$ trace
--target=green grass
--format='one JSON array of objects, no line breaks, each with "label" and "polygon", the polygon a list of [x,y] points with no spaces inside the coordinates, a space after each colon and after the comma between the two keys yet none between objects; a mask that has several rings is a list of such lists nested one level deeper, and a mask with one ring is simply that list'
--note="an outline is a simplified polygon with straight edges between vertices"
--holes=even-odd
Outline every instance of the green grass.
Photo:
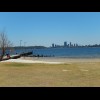
[{"label": "green grass", "polygon": [[81,87],[82,86],[92,86],[90,87],[100,86],[100,62],[90,63],[81,63],[63,64],[34,64],[16,63],[12,63],[8,62],[10,63],[0,63],[0,86],[25,86],[42,87],[57,87],[61,86],[59,87],[77,86]]}]

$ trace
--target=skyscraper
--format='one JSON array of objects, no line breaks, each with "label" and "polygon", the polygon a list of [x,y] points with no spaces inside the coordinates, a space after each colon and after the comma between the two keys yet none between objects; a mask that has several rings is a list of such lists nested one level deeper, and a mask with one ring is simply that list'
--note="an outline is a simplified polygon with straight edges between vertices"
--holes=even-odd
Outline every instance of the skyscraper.
[{"label": "skyscraper", "polygon": [[72,44],[71,43],[70,41],[70,48]]},{"label": "skyscraper", "polygon": [[53,49],[54,47],[54,42],[52,45]]},{"label": "skyscraper", "polygon": [[67,42],[64,42],[64,47],[66,47],[67,46]]}]

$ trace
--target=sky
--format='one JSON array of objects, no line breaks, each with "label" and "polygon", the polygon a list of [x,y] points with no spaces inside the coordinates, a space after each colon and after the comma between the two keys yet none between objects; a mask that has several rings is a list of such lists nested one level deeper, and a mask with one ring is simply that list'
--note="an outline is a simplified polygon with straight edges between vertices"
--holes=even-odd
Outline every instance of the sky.
[{"label": "sky", "polygon": [[13,43],[14,46],[19,46],[20,44],[20,40],[22,40],[21,43],[21,45],[30,46],[46,46],[48,47],[52,45],[52,43],[58,44],[59,45],[63,45],[65,41],[68,43],[70,42],[75,43],[77,43],[81,45],[96,44],[100,44],[100,12],[0,12],[0,32],[5,31],[7,35],[9,40]]}]

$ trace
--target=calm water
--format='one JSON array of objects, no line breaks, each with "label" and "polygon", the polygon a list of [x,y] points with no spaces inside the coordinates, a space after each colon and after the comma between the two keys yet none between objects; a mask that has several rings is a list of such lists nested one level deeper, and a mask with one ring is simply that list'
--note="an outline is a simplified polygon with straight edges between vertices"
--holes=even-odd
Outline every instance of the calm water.
[{"label": "calm water", "polygon": [[36,54],[43,55],[41,54],[46,55],[52,55],[50,56],[54,55],[56,57],[66,57],[71,58],[69,57],[75,58],[73,57],[87,58],[92,58],[90,57],[94,58],[93,57],[99,58],[100,56],[100,48],[49,48],[47,49],[35,49],[33,50],[33,54]]},{"label": "calm water", "polygon": [[100,58],[100,47],[97,47],[93,48],[53,48],[39,49],[29,49],[15,50],[10,53],[14,54],[19,53],[19,54],[24,52],[33,51],[33,55],[39,55],[37,54],[41,55],[48,56],[53,56],[54,55],[56,57],[62,57],[75,58],[79,57],[80,58],[91,58],[95,57],[96,58]]}]

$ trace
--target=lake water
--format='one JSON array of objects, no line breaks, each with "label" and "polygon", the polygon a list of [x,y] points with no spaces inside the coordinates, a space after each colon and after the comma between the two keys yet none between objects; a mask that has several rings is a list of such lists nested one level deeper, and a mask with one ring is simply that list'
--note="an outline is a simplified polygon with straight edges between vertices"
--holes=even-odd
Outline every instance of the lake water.
[{"label": "lake water", "polygon": [[38,49],[23,49],[19,50],[21,49],[17,50],[19,49],[13,51],[12,54],[14,54],[19,53],[19,54],[24,52],[33,51],[33,55],[39,55],[50,56],[61,57],[76,58],[94,58],[92,57],[96,58],[100,58],[100,47],[91,47],[93,48],[89,47],[91,48],[52,48]]},{"label": "lake water", "polygon": [[47,56],[52,55],[50,56],[54,55],[56,57],[62,57],[75,58],[79,57],[80,58],[92,58],[90,57],[94,58],[93,57],[99,58],[100,56],[100,48],[95,48],[97,47],[93,48],[55,48],[41,49],[35,49],[33,50],[33,54],[36,54],[43,55],[41,54],[45,55],[49,55]]}]

